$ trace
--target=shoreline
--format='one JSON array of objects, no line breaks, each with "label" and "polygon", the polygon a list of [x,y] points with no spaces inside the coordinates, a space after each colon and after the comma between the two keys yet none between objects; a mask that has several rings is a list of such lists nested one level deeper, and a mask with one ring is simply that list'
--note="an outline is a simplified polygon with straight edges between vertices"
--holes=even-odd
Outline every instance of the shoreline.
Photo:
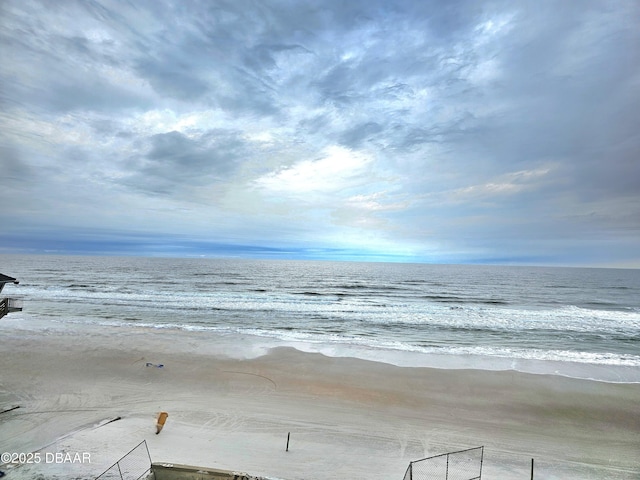
[{"label": "shoreline", "polygon": [[[532,457],[543,479],[633,479],[640,469],[640,421],[637,417],[640,385],[631,383],[610,383],[512,371],[402,367],[373,361],[303,352],[283,346],[265,352],[235,338],[236,344],[205,340],[197,333],[140,329],[118,331],[94,325],[78,328],[43,328],[13,320],[3,325],[3,373],[0,395],[1,405],[20,404],[20,409],[0,415],[5,439],[0,441],[0,451],[90,453],[91,464],[57,465],[25,465],[9,469],[10,478],[33,478],[42,473],[48,478],[94,478],[142,440],[146,440],[154,462],[168,462],[241,471],[258,476],[291,480],[347,477],[376,479],[401,478],[410,461],[484,444],[486,478],[526,479]],[[155,435],[155,414],[163,410],[170,414],[162,434]],[[286,433],[291,432],[291,451],[285,452]],[[96,427],[103,421],[117,417],[122,419]]]},{"label": "shoreline", "polygon": [[[428,368],[448,370],[510,371],[540,375],[553,375],[566,378],[617,384],[640,384],[640,366],[631,365],[609,364],[530,358],[520,358],[462,353],[458,354],[444,353],[429,353],[407,350],[395,350],[348,344],[328,343],[319,341],[285,340],[272,336],[264,336],[251,333],[225,332],[207,328],[195,329],[190,326],[141,324],[134,323],[126,324],[106,322],[90,323],[52,319],[21,318],[21,314],[15,314],[8,319],[2,320],[9,325],[28,331],[66,331],[71,326],[77,330],[112,332],[117,335],[128,332],[169,335],[192,337],[199,342],[207,341],[215,342],[215,348],[206,349],[200,348],[199,352],[217,355],[225,355],[240,359],[254,358],[265,355],[271,350],[281,347],[291,347],[303,353],[318,353],[331,358],[355,359],[377,362],[403,368]],[[236,345],[241,342],[245,347],[241,356],[238,352]]]}]

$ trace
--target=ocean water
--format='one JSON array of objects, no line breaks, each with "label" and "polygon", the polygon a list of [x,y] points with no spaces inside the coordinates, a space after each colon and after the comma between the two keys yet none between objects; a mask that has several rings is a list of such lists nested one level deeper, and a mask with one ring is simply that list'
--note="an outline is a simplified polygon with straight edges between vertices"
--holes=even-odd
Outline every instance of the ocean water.
[{"label": "ocean water", "polygon": [[556,374],[607,381],[640,382],[640,270],[490,266],[402,264],[269,260],[1,255],[0,272],[18,278],[20,286],[8,285],[3,294],[23,298],[24,310],[4,318],[23,325],[48,323],[70,328],[83,323],[121,329],[146,327],[151,334],[159,329],[201,332],[202,342],[238,339],[264,347],[287,346],[334,356],[350,356],[403,365],[454,368],[504,369]]}]

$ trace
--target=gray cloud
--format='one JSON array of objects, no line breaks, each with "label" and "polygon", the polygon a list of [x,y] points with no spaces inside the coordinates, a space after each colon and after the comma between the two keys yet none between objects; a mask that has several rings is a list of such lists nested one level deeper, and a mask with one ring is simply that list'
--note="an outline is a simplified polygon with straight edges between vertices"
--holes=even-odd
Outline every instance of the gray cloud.
[{"label": "gray cloud", "polygon": [[[117,211],[141,211],[140,227],[161,235],[169,217],[194,235],[204,235],[216,224],[214,241],[254,244],[259,241],[316,244],[320,248],[350,248],[364,241],[371,251],[408,252],[417,259],[464,261],[515,258],[589,263],[589,254],[607,248],[613,263],[640,262],[633,250],[640,235],[639,161],[640,142],[635,119],[640,106],[640,67],[634,56],[640,44],[640,11],[634,1],[538,2],[534,5],[497,1],[383,1],[249,2],[107,1],[42,3],[37,0],[7,0],[0,5],[0,103],[0,163],[4,177],[17,180],[3,191],[20,205],[13,229],[47,220],[54,228],[82,228],[87,222],[120,231],[129,223]],[[76,205],[86,205],[87,215],[72,214]]]},{"label": "gray cloud", "polygon": [[144,141],[147,151],[127,164],[124,168],[129,173],[122,178],[123,184],[150,194],[167,195],[205,185],[215,185],[233,174],[246,152],[246,145],[237,133],[220,130],[213,130],[194,138],[190,138],[177,131],[153,135]]}]

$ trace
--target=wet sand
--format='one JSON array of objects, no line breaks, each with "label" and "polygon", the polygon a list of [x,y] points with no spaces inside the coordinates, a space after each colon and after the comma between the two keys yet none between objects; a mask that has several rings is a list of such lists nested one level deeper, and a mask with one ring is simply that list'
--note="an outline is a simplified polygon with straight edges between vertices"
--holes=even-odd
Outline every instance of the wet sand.
[{"label": "wet sand", "polygon": [[[238,336],[233,353],[215,335],[172,330],[128,329],[101,326],[49,327],[29,326],[13,319],[3,323],[1,354],[0,410],[20,405],[18,409],[0,414],[0,452],[40,453],[41,463],[0,465],[9,478],[94,478],[142,440],[146,440],[153,461],[219,468],[284,480],[341,478],[360,479],[402,479],[409,462],[433,455],[484,445],[483,479],[529,479],[531,458],[535,458],[535,479],[640,479],[640,384],[618,384],[523,373],[402,367],[351,358],[333,358],[282,347],[260,356],[244,355],[252,348]],[[161,433],[156,436],[156,416],[161,410],[170,414]],[[285,451],[288,432],[290,436],[289,452]]]}]

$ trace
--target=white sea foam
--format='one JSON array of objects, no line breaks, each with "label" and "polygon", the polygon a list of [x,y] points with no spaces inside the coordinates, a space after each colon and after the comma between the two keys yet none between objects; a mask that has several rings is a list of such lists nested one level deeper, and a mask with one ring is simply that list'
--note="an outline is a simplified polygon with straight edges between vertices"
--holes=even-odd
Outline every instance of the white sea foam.
[{"label": "white sea foam", "polygon": [[[572,371],[590,368],[603,378],[602,369],[640,369],[640,272],[634,271],[455,266],[399,265],[311,262],[186,261],[173,259],[146,259],[80,258],[18,257],[10,256],[7,270],[22,281],[15,289],[24,299],[23,319],[64,322],[68,325],[94,325],[126,331],[133,328],[149,330],[167,329],[220,338],[249,338],[258,351],[281,345],[332,355],[352,356],[409,365],[461,365],[483,368],[541,365],[570,365]],[[567,370],[555,367],[545,369],[551,372]]]}]

